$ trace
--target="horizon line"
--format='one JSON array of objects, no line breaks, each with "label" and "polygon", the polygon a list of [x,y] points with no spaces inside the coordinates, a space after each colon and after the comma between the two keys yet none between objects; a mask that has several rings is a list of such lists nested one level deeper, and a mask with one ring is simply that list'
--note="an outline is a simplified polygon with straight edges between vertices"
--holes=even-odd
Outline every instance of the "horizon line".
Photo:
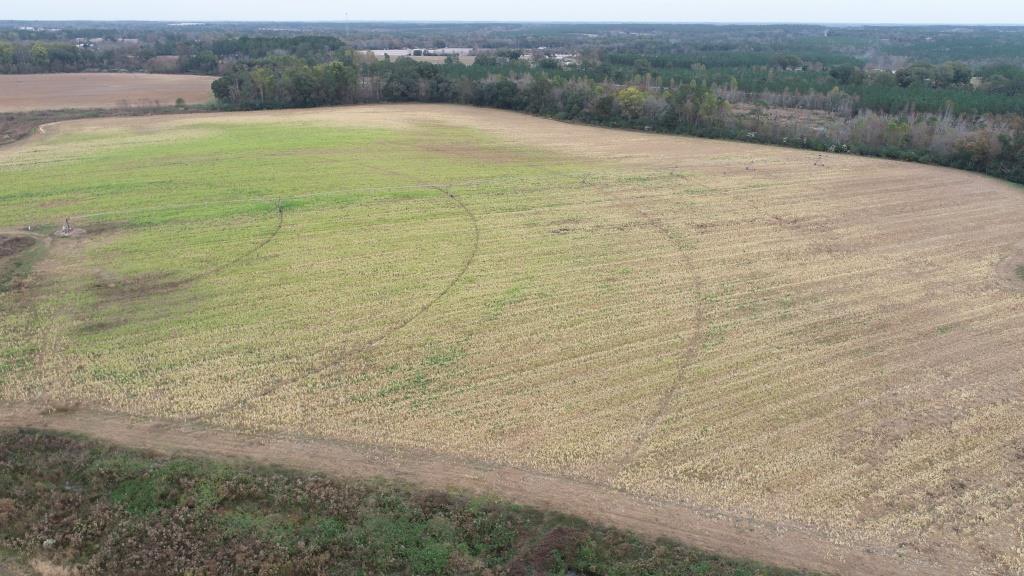
[{"label": "horizon line", "polygon": [[987,22],[968,22],[960,23],[938,22],[840,22],[818,21],[648,21],[612,20],[417,20],[362,19],[358,20],[265,20],[261,19],[251,20],[155,19],[89,19],[72,18],[68,19],[22,19],[0,20],[0,24],[14,23],[123,23],[174,24],[371,24],[556,24],[605,25],[704,25],[727,26],[769,26],[778,25],[801,26],[870,26],[889,27],[912,26],[950,27],[1024,27],[1024,22],[1007,23]]}]

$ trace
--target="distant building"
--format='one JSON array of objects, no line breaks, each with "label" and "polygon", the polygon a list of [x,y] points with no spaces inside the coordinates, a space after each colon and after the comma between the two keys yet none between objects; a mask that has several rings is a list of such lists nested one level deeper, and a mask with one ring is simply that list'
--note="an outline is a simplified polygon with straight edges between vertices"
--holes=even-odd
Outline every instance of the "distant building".
[{"label": "distant building", "polygon": [[392,59],[406,57],[414,60],[436,64],[446,63],[447,57],[452,56],[457,58],[459,62],[468,65],[472,65],[476,58],[471,54],[475,50],[471,48],[437,48],[433,49],[421,48],[405,48],[401,49],[376,49],[363,51],[364,54],[371,55],[379,59],[387,58]]},{"label": "distant building", "polygon": [[434,49],[422,48],[404,48],[402,49],[381,49],[367,50],[366,52],[371,53],[378,58],[382,58],[386,55],[392,58],[411,56],[439,56],[456,55],[463,56],[471,54],[474,50],[473,48],[438,48]]}]

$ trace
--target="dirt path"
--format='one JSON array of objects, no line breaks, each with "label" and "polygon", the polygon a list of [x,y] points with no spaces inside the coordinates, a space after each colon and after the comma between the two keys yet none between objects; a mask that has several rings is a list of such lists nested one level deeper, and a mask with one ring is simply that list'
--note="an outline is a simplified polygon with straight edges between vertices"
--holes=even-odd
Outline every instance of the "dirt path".
[{"label": "dirt path", "polygon": [[84,434],[110,443],[168,454],[177,453],[220,458],[239,459],[284,466],[341,477],[385,477],[403,480],[431,489],[457,489],[490,494],[522,504],[553,509],[654,537],[666,537],[715,552],[795,568],[837,573],[851,576],[942,575],[969,572],[970,567],[961,565],[953,558],[922,557],[910,552],[887,550],[882,547],[834,543],[808,527],[769,525],[721,513],[670,502],[645,500],[608,488],[509,467],[498,467],[447,459],[438,455],[406,453],[318,440],[271,436],[255,436],[185,423],[145,419],[87,410],[54,411],[39,405],[0,405],[0,427],[29,427]]}]

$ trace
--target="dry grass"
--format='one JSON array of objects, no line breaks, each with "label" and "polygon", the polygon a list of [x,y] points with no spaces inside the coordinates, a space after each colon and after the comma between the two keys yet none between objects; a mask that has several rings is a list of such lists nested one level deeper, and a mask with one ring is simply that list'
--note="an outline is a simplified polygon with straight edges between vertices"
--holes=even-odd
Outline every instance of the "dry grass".
[{"label": "dry grass", "polygon": [[44,559],[32,559],[29,564],[35,572],[40,576],[76,576],[80,571],[67,568],[53,563]]},{"label": "dry grass", "polygon": [[16,112],[73,108],[106,108],[140,106],[150,107],[174,105],[177,99],[182,98],[187,104],[198,104],[210,101],[213,97],[210,85],[215,78],[207,76],[124,73],[72,73],[68,74],[18,74],[0,75],[0,112]]},{"label": "dry grass", "polygon": [[[786,149],[571,126],[502,112],[443,106],[371,106],[345,109],[75,122],[1,156],[0,227],[52,220],[70,210],[88,227],[107,225],[105,233],[55,243],[24,289],[1,300],[0,345],[11,368],[0,372],[0,397],[86,403],[133,414],[191,419],[234,428],[341,439],[524,467],[617,487],[625,491],[821,530],[836,539],[957,557],[977,565],[979,574],[1024,574],[1024,435],[1019,420],[1024,403],[1024,294],[1008,288],[996,268],[1021,251],[1024,190],[992,179],[952,170],[844,156],[825,156]],[[280,232],[253,255],[222,269],[274,232],[276,199],[285,205]]]}]

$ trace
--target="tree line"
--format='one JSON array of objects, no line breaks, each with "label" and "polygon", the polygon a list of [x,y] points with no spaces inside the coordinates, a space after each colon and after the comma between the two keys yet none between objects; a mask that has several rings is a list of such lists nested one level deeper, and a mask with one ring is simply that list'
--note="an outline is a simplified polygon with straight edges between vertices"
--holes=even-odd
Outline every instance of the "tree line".
[{"label": "tree line", "polygon": [[454,60],[440,66],[405,58],[357,63],[308,64],[295,58],[276,58],[254,65],[237,66],[212,85],[220,104],[235,109],[296,107],[375,102],[447,102],[514,110],[568,121],[648,131],[744,140],[836,152],[847,152],[952,166],[982,172],[1024,184],[1024,118],[1018,115],[993,115],[975,116],[907,110],[897,113],[865,111],[850,115],[828,114],[815,123],[785,123],[772,118],[769,107],[729,102],[728,89],[696,79],[666,87],[639,83],[619,84],[579,75],[564,75],[541,68],[512,67],[502,72],[491,64],[466,66]]},{"label": "tree line", "polygon": [[[1010,31],[983,29],[956,36],[940,30],[894,29],[832,30],[805,26],[517,25],[486,27],[453,25],[427,29],[414,25],[345,27],[345,42],[330,25],[295,34],[268,34],[246,25],[222,24],[225,29],[152,29],[144,25],[124,24],[125,29],[0,30],[0,73],[69,72],[92,70],[141,70],[158,61],[160,71],[222,75],[212,88],[222,106],[240,109],[298,107],[365,102],[452,102],[517,110],[566,120],[645,130],[749,140],[824,150],[838,150],[965,167],[1021,181],[1020,122],[1024,115],[1024,57],[999,61],[945,62],[939,58],[969,56],[977,46],[1024,46],[1024,35]],[[448,64],[433,65],[402,58],[377,60],[353,49],[359,44],[442,47],[447,41],[483,48],[472,67],[461,65],[454,56]],[[916,54],[921,60],[881,60],[876,64],[848,56],[876,45]],[[780,108],[809,118],[806,122],[783,122],[775,111]],[[566,51],[574,55],[568,63],[554,57]],[[919,42],[922,33],[935,42]]]},{"label": "tree line", "polygon": [[10,74],[74,72],[103,65],[103,55],[92,51],[82,49],[70,44],[37,42],[31,43],[20,43],[0,42],[0,73]]},{"label": "tree line", "polygon": [[224,66],[259,61],[278,56],[288,56],[309,64],[316,64],[351,60],[351,51],[341,39],[330,36],[306,35],[289,37],[259,36],[192,38],[181,35],[167,34],[154,41],[105,36],[92,39],[82,38],[74,42],[49,40],[23,41],[0,41],[0,74],[55,73],[101,70],[108,71],[148,71],[149,61],[159,56],[172,56],[175,60],[174,64],[160,66],[159,71],[165,73],[218,74]]}]

